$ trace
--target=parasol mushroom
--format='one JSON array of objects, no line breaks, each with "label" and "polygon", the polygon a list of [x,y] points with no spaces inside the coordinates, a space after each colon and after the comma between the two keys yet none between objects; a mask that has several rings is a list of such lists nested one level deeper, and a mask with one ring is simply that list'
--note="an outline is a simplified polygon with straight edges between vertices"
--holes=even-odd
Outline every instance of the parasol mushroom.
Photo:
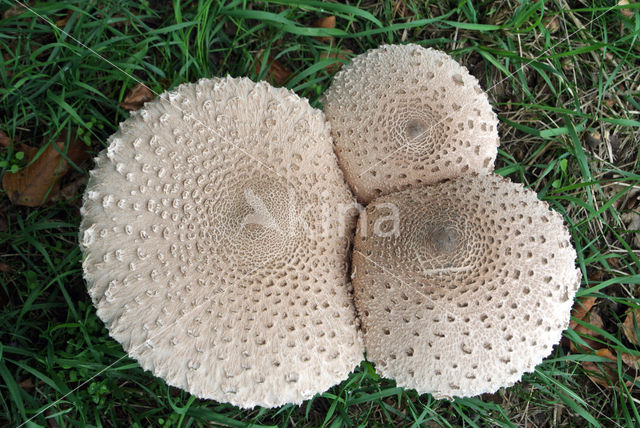
[{"label": "parasol mushroom", "polygon": [[337,164],[324,114],[290,91],[246,79],[222,78],[181,85],[134,112],[108,141],[108,148],[98,156],[85,194],[80,231],[84,273],[89,293],[109,332],[144,369],[195,395],[246,407],[260,406],[271,407],[303,401],[343,380],[361,360],[363,351],[347,276],[348,244],[355,220],[339,218],[353,200]]},{"label": "parasol mushroom", "polygon": [[485,94],[475,77],[444,52],[409,44],[405,45],[387,45],[369,51],[355,58],[338,73],[324,96],[324,111],[330,123],[340,165],[353,192],[361,203],[367,203],[376,197],[414,186],[428,184],[474,172],[486,173],[492,171],[499,143],[496,118]]},{"label": "parasol mushroom", "polygon": [[356,307],[361,318],[367,356],[383,376],[394,378],[399,386],[416,389],[420,393],[432,393],[436,398],[465,397],[493,391],[518,381],[523,373],[532,371],[551,351],[569,322],[571,307],[581,276],[574,264],[576,255],[560,215],[552,210],[531,191],[498,176],[478,174],[420,188],[413,188],[374,200],[360,218],[354,244],[352,280],[354,285]]}]

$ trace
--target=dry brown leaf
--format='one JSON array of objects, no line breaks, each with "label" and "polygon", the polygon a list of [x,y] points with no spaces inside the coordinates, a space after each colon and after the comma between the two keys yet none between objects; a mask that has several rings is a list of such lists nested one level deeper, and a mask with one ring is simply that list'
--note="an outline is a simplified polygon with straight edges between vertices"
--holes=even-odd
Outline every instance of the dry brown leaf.
[{"label": "dry brown leaf", "polygon": [[[266,79],[271,83],[276,86],[282,86],[288,81],[292,74],[292,72],[276,60],[273,60],[270,56],[269,60],[269,64],[266,75]],[[256,74],[259,73],[262,67],[262,52],[259,52],[254,63],[255,65],[255,70]]]},{"label": "dry brown leaf", "polygon": [[[572,341],[570,344],[570,349],[572,353],[586,352],[590,352],[591,350],[601,348],[602,344],[595,340],[585,336],[597,338],[601,337],[598,333],[586,326],[579,324],[577,324],[574,331],[582,336],[582,338],[591,349],[587,348],[584,349]],[[596,312],[590,311],[581,319],[585,322],[589,323],[591,326],[602,329],[604,326],[602,319]]]},{"label": "dry brown leaf", "polygon": [[[89,151],[89,147],[80,139],[74,131],[70,131],[71,133],[69,140],[69,145],[66,154],[69,160],[78,166],[91,159],[91,155]],[[57,139],[62,142],[63,148],[66,140],[66,136],[60,137]]]},{"label": "dry brown leaf", "polygon": [[14,5],[4,11],[3,15],[3,19],[7,19],[21,14],[27,11],[26,7],[18,5]]},{"label": "dry brown leaf", "polygon": [[57,195],[53,195],[50,199],[50,202],[56,202],[60,200],[65,200],[70,199],[79,194],[85,186],[87,182],[87,178],[84,176],[80,176],[80,178],[74,180],[68,184],[61,188]]},{"label": "dry brown leaf", "polygon": [[[620,355],[622,362],[627,366],[633,369],[637,369],[640,364],[640,356],[635,356],[631,354],[622,352]],[[617,362],[617,356],[610,349],[606,348],[598,349],[595,354],[602,357],[609,359],[613,362]]]},{"label": "dry brown leaf", "polygon": [[271,63],[267,72],[268,77],[275,83],[279,85],[284,85],[289,79],[292,73],[284,66],[276,60],[271,62]]},{"label": "dry brown leaf", "polygon": [[18,387],[19,386],[23,389],[28,392],[32,391],[35,387],[35,385],[30,377],[18,383]]},{"label": "dry brown leaf", "polygon": [[[64,140],[60,143],[64,147],[67,136],[69,139],[69,144],[66,153],[67,159],[77,166],[81,166],[87,161],[91,159],[91,155],[89,151],[89,147],[78,137],[74,130],[70,130],[71,134],[66,133],[64,137],[59,137],[59,139]],[[78,194],[87,181],[85,176],[81,175],[79,178],[75,179],[63,187],[49,198],[49,202],[56,202],[60,200],[70,199],[74,196]]]},{"label": "dry brown leaf", "polygon": [[[628,353],[621,353],[620,358],[627,368],[625,371],[626,374],[634,377],[634,382],[627,380],[624,384],[630,389],[636,382],[640,381],[640,376],[637,375],[640,367],[640,357],[634,356]],[[613,371],[613,377],[609,377],[615,385],[618,381],[618,377],[616,373],[616,369],[617,357],[607,348],[596,350],[596,355],[606,358],[612,361],[614,363],[606,363],[608,368],[604,370],[609,376]]]},{"label": "dry brown leaf", "polygon": [[[640,308],[636,308],[638,309],[629,310],[626,315],[622,328],[624,333],[628,340],[636,345],[639,345],[638,338],[636,334],[636,331],[635,325],[637,325],[640,326]],[[635,324],[634,326],[634,318],[635,320]]]},{"label": "dry brown leaf", "polygon": [[120,106],[125,109],[129,111],[134,111],[139,109],[147,102],[153,100],[154,96],[153,92],[143,83],[139,83],[131,89]]},{"label": "dry brown leaf", "polygon": [[613,353],[610,349],[606,348],[603,348],[596,350],[595,354],[598,356],[606,358],[614,362],[617,362],[617,356],[613,354]]},{"label": "dry brown leaf", "polygon": [[601,363],[598,365],[592,362],[584,361],[581,364],[590,380],[597,384],[606,388],[612,388],[616,386],[618,378],[615,368],[615,363]]},{"label": "dry brown leaf", "polygon": [[4,273],[11,272],[11,270],[12,270],[10,265],[0,262],[0,272],[6,272]]},{"label": "dry brown leaf", "polygon": [[66,16],[56,21],[55,24],[58,28],[62,28],[66,25],[72,14],[72,10],[68,10]]},{"label": "dry brown leaf", "polygon": [[0,131],[0,147],[5,147],[5,148],[10,146],[10,140],[7,134],[2,131]]},{"label": "dry brown leaf", "polygon": [[[582,297],[575,303],[571,313],[571,317],[579,320],[583,320],[588,312],[589,312],[594,305],[597,299],[596,297]],[[570,328],[575,329],[579,325],[576,321],[572,320],[570,322]]]},{"label": "dry brown leaf", "polygon": [[[627,8],[622,8],[621,10],[620,8],[620,13],[624,16],[628,18],[632,18],[634,13],[633,9]],[[630,4],[631,3],[627,0],[619,0],[617,4],[619,6],[625,6]]]},{"label": "dry brown leaf", "polygon": [[[59,179],[68,171],[68,163],[61,158],[60,151],[64,149],[64,143],[59,142],[56,149],[53,144],[48,145],[36,160],[16,173],[6,172],[3,177],[2,182],[3,187],[9,198],[13,204],[34,207],[39,206],[46,201],[45,197],[48,198],[55,194],[59,191]],[[35,156],[36,149],[25,145],[21,145],[26,157],[30,160]]]},{"label": "dry brown leaf", "polygon": [[[335,16],[330,16],[321,18],[314,22],[313,27],[318,28],[326,28],[331,29],[335,28]],[[313,38],[319,41],[325,43],[331,44],[335,38],[332,36],[317,36]]]},{"label": "dry brown leaf", "polygon": [[640,369],[640,356],[636,356],[628,353],[621,353],[621,358],[624,364],[628,366],[633,369],[637,370]]},{"label": "dry brown leaf", "polygon": [[[348,55],[354,53],[350,50],[346,49],[339,52],[328,52],[330,53],[322,52],[320,55],[321,59],[332,58],[341,59],[345,60],[349,58]],[[341,62],[336,62],[325,67],[325,69],[328,73],[333,73],[338,71],[342,67],[343,63]]]}]

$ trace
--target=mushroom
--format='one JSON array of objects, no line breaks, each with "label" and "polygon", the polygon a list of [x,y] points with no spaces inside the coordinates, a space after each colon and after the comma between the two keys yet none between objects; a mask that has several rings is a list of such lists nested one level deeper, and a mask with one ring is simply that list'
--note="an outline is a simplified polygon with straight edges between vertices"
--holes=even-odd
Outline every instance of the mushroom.
[{"label": "mushroom", "polygon": [[429,184],[468,173],[492,171],[499,143],[496,116],[478,82],[465,68],[443,52],[410,44],[406,45],[387,45],[369,51],[357,57],[336,75],[323,100],[324,111],[330,123],[339,163],[352,190],[360,202],[366,204],[374,198],[417,185]]},{"label": "mushroom", "polygon": [[354,245],[352,277],[357,311],[361,319],[367,357],[376,364],[376,369],[384,376],[396,379],[398,386],[413,388],[420,393],[432,393],[436,398],[465,397],[493,391],[517,382],[524,372],[529,372],[549,354],[568,324],[572,303],[582,275],[574,266],[576,254],[560,215],[552,210],[531,191],[498,176],[474,174],[433,185],[411,189],[376,199],[367,208],[359,220]]},{"label": "mushroom", "polygon": [[303,401],[343,380],[362,359],[363,350],[347,275],[348,243],[356,221],[342,218],[340,207],[354,202],[338,166],[324,114],[290,91],[242,78],[222,78],[181,85],[134,112],[108,141],[108,148],[98,156],[85,193],[80,231],[84,273],[90,295],[109,332],[143,368],[196,396],[227,402],[246,408],[258,405],[268,407]]}]

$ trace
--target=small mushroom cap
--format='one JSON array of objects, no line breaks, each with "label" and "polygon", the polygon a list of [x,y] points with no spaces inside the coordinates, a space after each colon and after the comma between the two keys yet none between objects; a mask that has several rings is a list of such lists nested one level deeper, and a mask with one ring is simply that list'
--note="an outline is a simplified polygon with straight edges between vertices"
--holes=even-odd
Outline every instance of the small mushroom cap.
[{"label": "small mushroom cap", "polygon": [[497,118],[476,78],[444,52],[409,44],[405,45],[387,45],[367,52],[357,57],[336,75],[331,86],[326,92],[323,103],[325,113],[331,125],[337,155],[347,181],[359,201],[367,203],[375,197],[417,185],[433,183],[467,173],[492,171],[498,145]]},{"label": "small mushroom cap", "polygon": [[324,115],[292,92],[244,79],[222,78],[184,84],[154,100],[123,123],[96,160],[85,195],[80,237],[85,257],[83,265],[86,282],[98,314],[114,337],[146,370],[199,397],[228,402],[245,408],[258,405],[271,407],[303,401],[343,380],[362,359],[363,351],[347,276],[347,251],[355,220],[342,218],[343,208],[354,202],[338,167]]},{"label": "small mushroom cap", "polygon": [[569,241],[570,236],[559,214],[549,210],[548,204],[537,199],[535,193],[496,175],[474,175],[420,188],[415,188],[376,199],[368,207],[359,221],[354,246],[352,279],[354,284],[356,307],[361,318],[367,356],[383,376],[396,379],[398,386],[416,389],[420,393],[433,393],[436,397],[471,396],[494,391],[501,387],[512,385],[549,355],[569,321],[571,307],[581,276],[575,265],[576,253]]}]

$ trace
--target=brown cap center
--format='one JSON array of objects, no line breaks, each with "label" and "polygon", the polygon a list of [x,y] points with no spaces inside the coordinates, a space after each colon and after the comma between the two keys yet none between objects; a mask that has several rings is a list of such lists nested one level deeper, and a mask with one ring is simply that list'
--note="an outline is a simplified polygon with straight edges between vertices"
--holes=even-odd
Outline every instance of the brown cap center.
[{"label": "brown cap center", "polygon": [[416,119],[412,119],[406,123],[406,135],[409,140],[412,140],[421,137],[426,130],[426,125],[422,120]]},{"label": "brown cap center", "polygon": [[442,227],[434,230],[431,236],[432,243],[436,251],[443,253],[449,253],[455,251],[458,244],[458,235],[456,230],[452,228],[446,227]]}]

